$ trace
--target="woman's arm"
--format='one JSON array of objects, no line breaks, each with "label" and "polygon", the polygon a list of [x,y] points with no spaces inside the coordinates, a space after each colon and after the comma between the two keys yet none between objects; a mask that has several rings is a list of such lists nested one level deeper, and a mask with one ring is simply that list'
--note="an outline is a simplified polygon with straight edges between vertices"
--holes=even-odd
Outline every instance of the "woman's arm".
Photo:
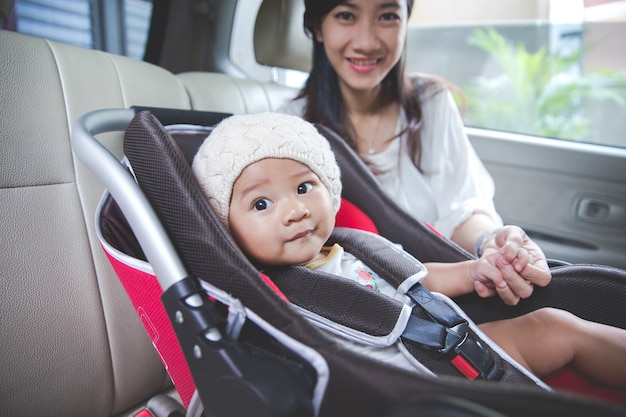
[{"label": "woman's arm", "polygon": [[475,253],[475,245],[478,239],[485,233],[494,230],[499,226],[493,221],[491,217],[481,213],[474,213],[466,220],[455,229],[451,237],[451,240],[466,250],[471,253]]}]

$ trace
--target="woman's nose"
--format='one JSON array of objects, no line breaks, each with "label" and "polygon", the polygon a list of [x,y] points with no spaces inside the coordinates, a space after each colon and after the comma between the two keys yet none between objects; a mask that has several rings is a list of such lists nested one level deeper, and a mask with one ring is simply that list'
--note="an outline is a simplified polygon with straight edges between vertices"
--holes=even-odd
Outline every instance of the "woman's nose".
[{"label": "woman's nose", "polygon": [[353,42],[353,48],[360,51],[367,52],[379,48],[380,44],[380,40],[377,33],[376,26],[370,22],[366,20],[362,20],[357,26],[357,28]]}]

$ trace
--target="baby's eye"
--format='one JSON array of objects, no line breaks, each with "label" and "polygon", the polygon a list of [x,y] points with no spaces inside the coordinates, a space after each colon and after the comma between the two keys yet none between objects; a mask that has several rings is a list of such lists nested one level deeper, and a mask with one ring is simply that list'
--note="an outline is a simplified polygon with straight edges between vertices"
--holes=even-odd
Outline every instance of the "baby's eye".
[{"label": "baby's eye", "polygon": [[313,187],[313,185],[309,182],[305,182],[299,185],[297,190],[298,194],[305,194],[311,191]]},{"label": "baby's eye", "polygon": [[253,209],[257,211],[261,211],[267,209],[273,205],[273,202],[266,198],[260,198],[253,202]]}]

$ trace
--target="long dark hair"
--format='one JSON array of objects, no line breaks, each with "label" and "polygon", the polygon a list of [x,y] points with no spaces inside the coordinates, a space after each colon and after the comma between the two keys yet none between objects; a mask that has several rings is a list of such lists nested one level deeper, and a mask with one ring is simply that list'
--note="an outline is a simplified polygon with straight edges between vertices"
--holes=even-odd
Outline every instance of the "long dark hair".
[{"label": "long dark hair", "polygon": [[[332,129],[342,137],[352,149],[357,150],[357,140],[353,134],[354,130],[351,126],[339,87],[338,77],[325,52],[323,43],[319,42],[315,36],[316,31],[320,29],[322,20],[332,9],[343,2],[343,0],[305,0],[304,29],[307,34],[313,41],[313,62],[311,71],[306,83],[297,98],[306,97],[306,104],[303,117],[311,122],[322,124]],[[401,133],[408,132],[409,142],[409,151],[417,168],[421,171],[421,147],[420,128],[422,121],[422,109],[419,98],[420,93],[405,75],[405,52],[383,80],[383,87],[390,95],[392,100],[398,101],[406,114],[407,122],[406,129]],[[411,15],[413,0],[407,0],[407,16]],[[418,88],[428,88],[423,85]]]}]

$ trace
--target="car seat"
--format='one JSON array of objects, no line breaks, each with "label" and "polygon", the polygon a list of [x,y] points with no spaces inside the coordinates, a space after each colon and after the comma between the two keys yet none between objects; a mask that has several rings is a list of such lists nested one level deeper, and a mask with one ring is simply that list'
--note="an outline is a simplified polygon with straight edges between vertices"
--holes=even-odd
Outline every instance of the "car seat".
[{"label": "car seat", "polygon": [[[186,407],[194,408],[198,398],[218,416],[222,406],[230,416],[271,409],[271,415],[389,415],[406,411],[404,406],[410,404],[416,413],[428,398],[453,398],[508,415],[547,414],[558,412],[570,415],[597,413],[621,415],[623,411],[603,402],[549,391],[533,386],[476,381],[470,382],[461,378],[417,376],[346,351],[297,313],[274,282],[254,268],[239,251],[208,206],[191,175],[187,161],[200,143],[194,134],[176,145],[170,135],[150,113],[139,112],[136,120],[134,110],[99,111],[85,115],[74,129],[72,144],[76,153],[106,185],[110,193],[104,196],[97,219],[102,243],[183,399]],[[126,169],[94,139],[94,135],[110,130],[128,131],[124,151],[135,160]],[[437,247],[451,247],[456,256],[469,256],[431,232],[419,238],[434,255]],[[606,273],[618,280],[624,277],[623,271],[602,269]],[[209,114],[207,125],[215,123],[222,115]],[[380,233],[387,226],[371,215]],[[133,170],[141,186],[137,184],[128,169]],[[178,336],[180,344],[174,343],[173,333]],[[123,218],[109,213],[123,213]],[[200,288],[198,276],[204,281]],[[141,139],[133,144],[132,137]]]}]

